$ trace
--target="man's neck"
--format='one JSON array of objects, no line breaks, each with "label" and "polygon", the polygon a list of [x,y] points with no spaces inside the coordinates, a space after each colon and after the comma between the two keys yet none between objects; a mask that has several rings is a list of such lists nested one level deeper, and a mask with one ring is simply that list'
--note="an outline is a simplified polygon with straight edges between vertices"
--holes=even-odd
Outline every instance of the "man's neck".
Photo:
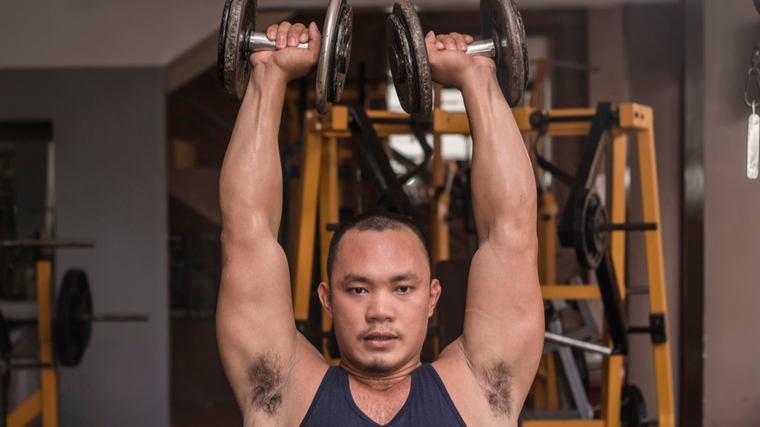
[{"label": "man's neck", "polygon": [[341,360],[340,367],[347,371],[349,374],[358,384],[376,391],[388,391],[409,378],[412,372],[421,366],[421,362],[417,360],[411,362],[398,369],[386,374],[375,374],[367,372],[357,368],[351,364]]}]

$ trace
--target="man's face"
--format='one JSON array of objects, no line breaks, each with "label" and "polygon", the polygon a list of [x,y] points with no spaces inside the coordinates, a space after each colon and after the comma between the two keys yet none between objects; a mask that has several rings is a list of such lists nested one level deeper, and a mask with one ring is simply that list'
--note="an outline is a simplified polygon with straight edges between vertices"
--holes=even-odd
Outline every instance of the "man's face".
[{"label": "man's face", "polygon": [[428,319],[432,314],[440,292],[440,286],[437,280],[431,281],[426,253],[418,237],[409,229],[403,227],[399,230],[373,231],[350,231],[343,236],[339,246],[332,273],[332,284],[321,283],[319,289],[319,296],[328,314],[334,321],[336,337],[341,352],[342,362],[361,371],[378,374],[389,373],[409,365],[418,363],[422,346],[426,336]]}]

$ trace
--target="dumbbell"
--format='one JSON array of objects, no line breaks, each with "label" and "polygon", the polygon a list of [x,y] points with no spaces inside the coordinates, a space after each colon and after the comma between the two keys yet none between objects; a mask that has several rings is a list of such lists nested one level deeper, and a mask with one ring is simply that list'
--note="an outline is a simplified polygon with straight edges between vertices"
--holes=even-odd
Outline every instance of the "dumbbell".
[{"label": "dumbbell", "polygon": [[[387,21],[387,50],[393,81],[401,106],[416,122],[424,122],[428,120],[432,111],[433,98],[430,66],[423,33],[417,13],[409,0],[397,0]],[[518,9],[512,0],[480,0],[481,35],[483,40],[469,44],[467,55],[491,57],[496,63],[497,78],[503,94],[510,106],[514,107],[518,104],[528,84],[529,66],[526,39],[522,21]]]},{"label": "dumbbell", "polygon": [[[242,100],[246,90],[251,71],[250,54],[262,50],[276,50],[275,41],[269,40],[265,33],[255,33],[257,4],[256,0],[227,0],[225,4],[219,36],[218,53],[218,74],[228,96],[233,99]],[[346,0],[330,0],[324,25],[318,63],[316,89],[316,108],[322,114],[326,114],[333,103],[340,101],[350,58],[353,10]],[[308,43],[301,43],[297,48],[308,48]]]}]

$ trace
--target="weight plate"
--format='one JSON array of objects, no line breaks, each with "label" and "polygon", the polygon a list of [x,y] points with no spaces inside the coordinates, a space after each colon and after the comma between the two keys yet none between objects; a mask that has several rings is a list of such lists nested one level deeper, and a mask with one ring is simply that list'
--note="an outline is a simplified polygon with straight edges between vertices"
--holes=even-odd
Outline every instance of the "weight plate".
[{"label": "weight plate", "polygon": [[226,0],[219,36],[218,53],[218,74],[228,96],[233,99],[241,100],[246,92],[251,70],[251,66],[249,58],[248,43],[249,35],[255,31],[256,21],[256,11],[257,5],[256,0]]},{"label": "weight plate", "polygon": [[647,427],[649,424],[645,401],[642,393],[638,387],[634,385],[626,385],[622,387],[621,398],[621,410],[620,414],[622,427]]},{"label": "weight plate", "polygon": [[584,269],[596,269],[599,265],[603,257],[608,238],[608,232],[598,231],[598,226],[607,223],[607,218],[606,209],[602,204],[599,195],[594,191],[587,190],[585,197],[579,198],[579,203],[583,205],[576,206],[573,224],[573,244],[576,251],[576,256],[579,262]]},{"label": "weight plate", "polygon": [[77,366],[81,361],[90,339],[92,324],[92,300],[87,277],[84,271],[71,269],[66,272],[60,289],[56,305],[56,316],[54,324],[54,345],[58,362],[64,366]]},{"label": "weight plate", "polygon": [[353,8],[343,0],[342,4],[336,32],[335,46],[333,52],[333,62],[331,70],[331,87],[329,91],[329,103],[333,104],[339,102],[344,88],[351,53],[352,43]]},{"label": "weight plate", "polygon": [[433,103],[433,92],[430,66],[424,36],[419,18],[412,3],[408,0],[399,0],[394,4],[392,15],[398,18],[405,28],[414,70],[413,79],[407,81],[407,85],[414,86],[414,90],[417,95],[417,100],[412,100],[406,105],[401,104],[405,111],[410,114],[416,122],[425,122],[429,120]]},{"label": "weight plate", "polygon": [[513,0],[481,0],[480,5],[481,35],[484,40],[492,39],[496,47],[496,55],[494,59],[497,65],[497,78],[503,93],[509,105],[513,107],[518,105],[527,87],[529,76],[529,62],[527,50],[527,43],[522,20],[519,12]]},{"label": "weight plate", "polygon": [[403,22],[403,18],[395,14],[391,14],[388,18],[386,26],[387,47],[388,59],[395,90],[400,103],[404,111],[411,112],[419,110],[419,93],[417,73],[414,65],[415,61],[412,50],[408,30]]},{"label": "weight plate", "polygon": [[326,114],[332,105],[330,99],[331,87],[333,80],[332,73],[334,56],[342,8],[345,4],[345,0],[330,0],[325,18],[317,70],[316,95],[316,109],[321,114]]}]

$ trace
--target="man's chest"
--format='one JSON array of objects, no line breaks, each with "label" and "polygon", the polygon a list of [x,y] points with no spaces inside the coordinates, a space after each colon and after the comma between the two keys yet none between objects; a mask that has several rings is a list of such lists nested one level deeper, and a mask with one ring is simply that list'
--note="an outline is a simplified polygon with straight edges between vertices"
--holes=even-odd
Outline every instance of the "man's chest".
[{"label": "man's chest", "polygon": [[383,425],[391,421],[402,408],[408,399],[411,387],[411,382],[405,381],[389,390],[380,392],[352,384],[350,388],[352,397],[357,407],[368,417],[377,423]]}]

